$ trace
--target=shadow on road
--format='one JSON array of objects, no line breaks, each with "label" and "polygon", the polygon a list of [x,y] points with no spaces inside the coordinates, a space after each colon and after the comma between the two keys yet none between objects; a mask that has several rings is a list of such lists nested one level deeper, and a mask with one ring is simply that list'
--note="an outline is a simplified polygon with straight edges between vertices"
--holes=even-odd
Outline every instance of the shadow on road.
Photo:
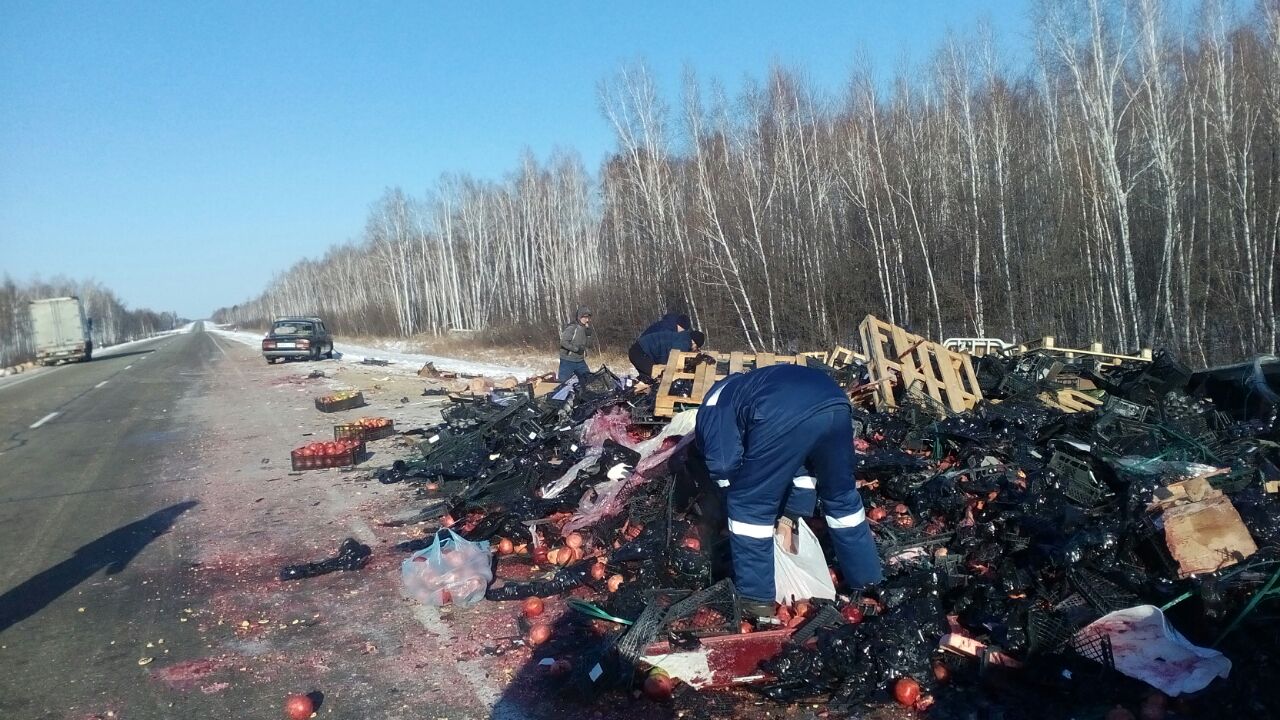
[{"label": "shadow on road", "polygon": [[109,348],[104,350],[99,354],[95,354],[92,360],[107,360],[132,356],[139,355],[150,354],[155,352],[156,348],[129,351],[125,352],[111,353]]},{"label": "shadow on road", "polygon": [[179,516],[199,503],[195,501],[185,501],[160,510],[144,518],[120,527],[77,549],[73,556],[39,573],[0,596],[0,632],[38,612],[62,595],[104,568],[109,575],[119,573],[152,541],[169,530]]}]

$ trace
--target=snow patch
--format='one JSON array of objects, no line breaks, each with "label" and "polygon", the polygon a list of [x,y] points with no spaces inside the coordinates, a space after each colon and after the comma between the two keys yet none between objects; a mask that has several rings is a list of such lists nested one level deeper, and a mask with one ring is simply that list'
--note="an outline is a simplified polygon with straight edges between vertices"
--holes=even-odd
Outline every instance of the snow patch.
[{"label": "snow patch", "polygon": [[[430,361],[438,370],[462,374],[498,378],[513,376],[522,380],[541,373],[537,369],[521,366],[511,366],[471,361],[447,357],[376,348],[335,341],[334,346],[338,361],[344,364],[358,365],[366,358],[390,361],[390,365],[381,368],[384,372],[402,375],[415,375],[422,366]],[[260,348],[263,334],[229,329],[204,320],[205,329],[227,339],[242,343],[256,349]],[[391,341],[387,345],[399,348],[405,348],[404,341]]]}]

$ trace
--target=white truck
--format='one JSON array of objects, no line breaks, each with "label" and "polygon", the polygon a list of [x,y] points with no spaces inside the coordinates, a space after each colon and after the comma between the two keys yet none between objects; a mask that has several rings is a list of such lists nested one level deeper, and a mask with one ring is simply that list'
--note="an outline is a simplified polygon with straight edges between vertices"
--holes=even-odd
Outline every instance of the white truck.
[{"label": "white truck", "polygon": [[92,320],[85,318],[83,306],[79,298],[72,296],[30,301],[28,306],[36,354],[36,361],[42,365],[50,365],[64,360],[87,361],[91,359],[93,347],[91,334]]}]

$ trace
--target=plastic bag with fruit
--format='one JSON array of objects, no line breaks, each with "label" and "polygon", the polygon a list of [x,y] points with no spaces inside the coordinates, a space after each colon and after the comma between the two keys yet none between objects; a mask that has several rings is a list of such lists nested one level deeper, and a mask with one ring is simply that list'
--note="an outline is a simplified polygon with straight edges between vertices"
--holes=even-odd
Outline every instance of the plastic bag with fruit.
[{"label": "plastic bag with fruit", "polygon": [[477,603],[484,598],[486,589],[493,578],[489,541],[470,542],[448,528],[439,530],[430,546],[413,554],[402,563],[402,582],[407,593],[425,604],[436,606],[451,604],[466,606]]}]

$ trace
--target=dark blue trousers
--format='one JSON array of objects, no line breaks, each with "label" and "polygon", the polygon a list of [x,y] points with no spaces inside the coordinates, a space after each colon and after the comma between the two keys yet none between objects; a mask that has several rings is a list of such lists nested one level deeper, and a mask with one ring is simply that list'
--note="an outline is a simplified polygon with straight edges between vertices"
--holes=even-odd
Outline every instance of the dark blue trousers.
[{"label": "dark blue trousers", "polygon": [[855,484],[852,428],[849,407],[836,407],[813,415],[787,431],[779,433],[765,418],[750,427],[744,440],[743,464],[725,492],[736,586],[743,597],[757,601],[773,601],[775,597],[773,546],[774,527],[792,493],[797,475],[812,474],[836,551],[838,564],[848,585],[857,588],[883,580],[881,565]]}]

